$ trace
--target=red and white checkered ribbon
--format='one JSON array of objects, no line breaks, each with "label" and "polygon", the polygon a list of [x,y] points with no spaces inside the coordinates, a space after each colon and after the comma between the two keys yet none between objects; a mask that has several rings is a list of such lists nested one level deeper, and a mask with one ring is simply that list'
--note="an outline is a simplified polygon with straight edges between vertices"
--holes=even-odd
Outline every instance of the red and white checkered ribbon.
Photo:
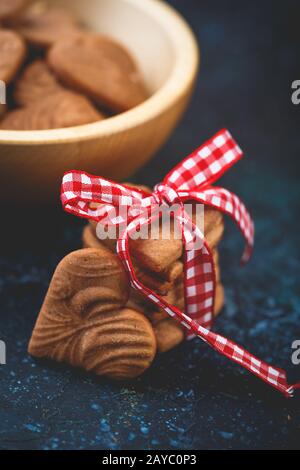
[{"label": "red and white checkered ribbon", "polygon": [[[212,207],[231,216],[240,229],[246,241],[246,248],[241,261],[246,262],[250,258],[254,241],[254,225],[244,205],[238,197],[227,190],[211,185],[217,179],[242,157],[242,151],[227,130],[222,130],[177,166],[167,175],[162,184],[157,185],[152,195],[138,190],[78,171],[71,171],[64,175],[61,191],[61,198],[64,209],[73,214],[100,222],[107,221],[111,210],[110,223],[117,226],[126,225],[117,243],[117,252],[129,275],[132,287],[144,295],[158,307],[180,322],[188,330],[188,336],[198,336],[221,354],[236,362],[290,398],[300,385],[288,386],[286,373],[280,369],[272,367],[257,358],[233,342],[211,331],[213,318],[216,280],[212,253],[201,231],[193,223],[184,210],[184,202],[193,200]],[[129,251],[129,238],[131,233],[152,222],[153,218],[161,217],[159,211],[153,216],[162,203],[170,206],[178,203],[181,209],[174,215],[182,230],[184,250],[184,269],[185,313],[170,304],[140,282],[135,274]],[[126,207],[131,215],[128,222],[115,208]],[[195,238],[202,242],[197,249],[191,243]]]}]

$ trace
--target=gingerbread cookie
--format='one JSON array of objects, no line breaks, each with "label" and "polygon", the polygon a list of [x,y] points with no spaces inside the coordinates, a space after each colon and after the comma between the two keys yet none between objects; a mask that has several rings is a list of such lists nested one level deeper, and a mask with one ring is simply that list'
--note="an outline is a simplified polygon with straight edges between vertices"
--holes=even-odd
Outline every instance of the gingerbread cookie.
[{"label": "gingerbread cookie", "polygon": [[[150,238],[144,239],[130,240],[130,247],[131,253],[139,268],[145,271],[154,273],[156,278],[161,278],[167,281],[174,281],[182,274],[183,268],[183,264],[179,260],[183,253],[183,247],[182,240],[177,238],[173,221],[167,227],[170,231],[168,239],[164,239],[164,224],[160,225],[157,239]],[[207,242],[212,250],[220,243],[224,233],[224,219],[222,213],[212,208],[204,207],[204,234]],[[125,183],[125,185],[134,189],[139,189],[146,193],[151,193],[151,189],[147,187],[129,183]],[[115,252],[116,241],[112,239],[106,239],[100,242]],[[97,222],[91,220],[90,223],[94,236],[97,237],[96,233],[97,229]],[[191,200],[195,212],[197,204]],[[196,223],[195,213],[192,220]],[[92,204],[95,207],[100,204]]]},{"label": "gingerbread cookie", "polygon": [[49,47],[57,41],[61,37],[67,37],[80,31],[78,21],[69,13],[62,9],[57,8],[46,9],[33,8],[25,14],[21,19],[18,26],[18,30],[28,43],[37,47]]},{"label": "gingerbread cookie", "polygon": [[11,82],[14,78],[19,70],[26,56],[26,49],[25,44],[22,38],[15,32],[10,30],[0,29],[0,80],[7,84]]},{"label": "gingerbread cookie", "polygon": [[122,265],[117,256],[103,248],[98,250],[90,249],[80,250],[69,255],[59,264],[55,272],[32,335],[29,346],[29,353],[36,357],[44,357],[67,363],[101,375],[116,379],[134,378],[143,373],[151,364],[156,353],[156,341],[153,330],[148,320],[140,313],[124,307],[128,297],[128,280]]},{"label": "gingerbread cookie", "polygon": [[26,8],[29,4],[31,0],[0,0],[0,21],[10,21],[16,19]]},{"label": "gingerbread cookie", "polygon": [[[164,319],[169,318],[169,316],[162,308],[158,311],[153,310],[154,307],[153,304],[146,300],[142,300],[141,296],[137,298],[133,291],[130,295],[128,303],[132,307],[144,312],[151,321],[152,324],[155,325]],[[185,307],[184,290],[183,284],[181,284],[180,288],[177,286],[169,292],[167,296],[162,297],[170,304],[178,308],[179,310],[184,311]],[[216,281],[215,301],[214,310],[214,315],[218,316],[224,306],[225,298],[224,288],[221,281]]]},{"label": "gingerbread cookie", "polygon": [[62,91],[64,88],[60,85],[55,76],[49,68],[46,62],[42,60],[36,60],[27,66],[21,76],[16,82],[14,93],[15,102],[20,106],[28,106],[44,98]]},{"label": "gingerbread cookie", "polygon": [[[166,295],[172,288],[177,279],[179,279],[183,271],[183,264],[181,261],[177,261],[172,264],[168,270],[162,271],[159,275],[141,267],[136,259],[133,257],[133,265],[137,276],[140,281],[148,287],[154,290],[161,295]],[[96,248],[100,246],[105,246],[113,252],[115,252],[115,240],[106,239],[102,241],[98,239],[94,233],[92,225],[89,225],[84,228],[82,238],[83,246],[87,248]]]},{"label": "gingerbread cookie", "polygon": [[[143,295],[131,288],[129,299],[127,305],[132,305],[132,309],[134,304],[136,309],[143,312],[151,322],[152,325],[156,325],[158,323],[162,320],[171,317],[163,310],[156,311],[156,306],[149,300]],[[178,302],[176,289],[173,287],[166,296],[160,296],[167,302],[171,305],[178,307]],[[180,309],[184,310],[184,306]]]},{"label": "gingerbread cookie", "polygon": [[36,102],[30,106],[9,112],[0,123],[0,129],[11,130],[42,130],[64,128],[82,125],[102,120],[104,116],[94,108],[92,104],[85,97],[78,94],[67,91],[63,91]]},{"label": "gingerbread cookie", "polygon": [[1,120],[7,111],[7,106],[5,104],[1,104],[0,102],[0,122]]},{"label": "gingerbread cookie", "polygon": [[[158,312],[156,313],[151,313],[147,315],[153,325],[157,343],[157,348],[158,352],[163,353],[168,351],[172,349],[182,343],[185,337],[184,333],[183,328],[177,321],[172,319],[164,312]],[[216,287],[215,304],[215,317],[219,314],[224,305],[225,296],[224,295],[224,290],[223,286],[219,283]],[[178,309],[180,307],[177,305]],[[183,307],[180,309],[183,310]]]},{"label": "gingerbread cookie", "polygon": [[[140,268],[137,261],[133,260],[134,269],[138,279],[146,286],[160,295],[171,305],[173,305],[183,311],[185,307],[183,269],[183,262],[177,261],[182,264],[180,278],[174,279],[174,283],[170,283],[163,282],[161,278],[156,274],[152,274]],[[152,303],[136,290],[131,289],[127,306],[146,315],[154,326],[165,320],[169,319],[169,315],[162,309],[156,311]],[[212,251],[214,260],[216,277],[215,308],[214,313],[217,317],[224,305],[224,289],[221,282],[221,278],[219,262],[219,255],[218,251],[215,247]],[[83,229],[83,247],[90,247],[103,249],[104,244],[94,234],[90,224]],[[158,350],[160,350],[160,345],[162,342],[161,351],[168,350],[169,346],[173,347],[178,344],[177,339],[181,335],[175,334],[176,342],[173,337],[173,332],[171,335],[172,338],[165,337],[166,345],[163,341],[161,332],[158,344]],[[177,324],[175,329],[172,325],[171,331],[176,333]],[[159,333],[163,327],[160,327]]]},{"label": "gingerbread cookie", "polygon": [[182,327],[175,321],[169,318],[163,320],[156,324],[154,328],[157,344],[158,352],[163,353],[168,351],[172,349],[177,346],[184,341],[185,336]]},{"label": "gingerbread cookie", "polygon": [[[133,263],[138,279],[145,285],[161,295],[167,295],[183,273],[183,263],[181,259],[183,252],[182,240],[175,239],[174,227],[171,223],[171,232],[168,240],[163,239],[163,232],[160,226],[159,239],[146,239],[130,240],[130,249]],[[213,209],[205,209],[204,224],[204,230],[207,242],[213,251],[218,245],[222,238],[224,231],[224,223],[223,216]],[[97,247],[99,242],[115,252],[115,247],[116,241],[112,239],[98,240],[96,234],[97,223],[90,220],[90,228],[86,228],[83,233],[83,240],[84,246],[90,246]],[[217,259],[216,266],[217,272],[219,268]]]},{"label": "gingerbread cookie", "polygon": [[[174,269],[174,263],[176,263],[176,271],[178,267],[178,260],[183,256],[183,245],[181,239],[177,239],[175,234],[174,225],[170,223],[171,229],[169,239],[163,239],[163,228],[160,228],[159,237],[158,239],[152,239],[150,238],[146,240],[140,239],[134,240],[130,240],[130,247],[135,258],[142,267],[160,275],[165,275]],[[216,211],[210,211],[205,212],[204,231],[207,242],[211,249],[217,246],[221,240],[224,232],[224,226],[223,217],[216,217]]]},{"label": "gingerbread cookie", "polygon": [[115,112],[121,112],[126,111],[140,104],[147,99],[147,95],[144,84],[134,60],[126,49],[118,43],[106,37],[91,33],[83,33],[56,42],[48,52],[48,63],[60,80],[70,87],[85,94],[100,104]]}]

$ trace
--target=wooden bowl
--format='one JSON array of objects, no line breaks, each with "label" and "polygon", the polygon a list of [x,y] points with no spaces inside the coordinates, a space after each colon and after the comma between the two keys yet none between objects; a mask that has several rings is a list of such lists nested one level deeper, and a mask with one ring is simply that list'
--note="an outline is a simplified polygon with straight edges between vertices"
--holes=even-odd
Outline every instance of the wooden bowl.
[{"label": "wooden bowl", "polygon": [[119,181],[126,179],[147,162],[167,140],[183,113],[191,96],[198,69],[199,56],[197,43],[189,27],[181,16],[173,9],[162,1],[153,0],[51,0],[51,4],[56,4],[74,12],[93,30],[106,34],[124,43],[132,52],[142,71],[151,95],[147,101],[132,110],[101,122],[70,128],[42,131],[0,131],[0,157],[1,161],[0,184],[0,196],[2,202],[15,200],[22,204],[45,204],[51,202],[57,202],[61,180],[64,172],[71,169],[78,169]]}]

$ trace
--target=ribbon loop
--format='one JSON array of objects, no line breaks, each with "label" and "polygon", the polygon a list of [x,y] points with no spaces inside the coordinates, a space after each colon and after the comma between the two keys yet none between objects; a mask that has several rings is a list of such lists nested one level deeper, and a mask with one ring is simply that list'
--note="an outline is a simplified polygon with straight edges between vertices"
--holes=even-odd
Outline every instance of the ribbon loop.
[{"label": "ribbon loop", "polygon": [[[172,317],[176,319],[186,328],[188,337],[197,336],[223,355],[242,366],[288,397],[292,396],[295,390],[300,388],[300,383],[292,386],[288,385],[286,373],[280,369],[271,366],[260,360],[238,345],[210,330],[213,320],[216,279],[212,253],[202,233],[184,210],[184,202],[193,200],[212,207],[231,217],[237,224],[246,241],[246,248],[243,258],[244,263],[249,260],[253,248],[254,238],[254,224],[245,206],[239,198],[227,190],[211,185],[217,179],[242,157],[242,151],[227,130],[222,130],[171,171],[166,177],[163,182],[155,187],[154,193],[150,195],[138,190],[78,171],[71,171],[64,175],[61,191],[61,200],[65,210],[78,216],[94,220],[106,224],[111,224],[125,227],[117,241],[117,252],[129,275],[131,286]],[[184,276],[185,312],[180,311],[141,283],[137,278],[130,258],[128,238],[135,230],[156,220],[160,215],[161,205],[170,207],[177,203],[181,206],[172,216],[180,224],[184,249]],[[121,212],[122,207],[126,209],[125,214]]]},{"label": "ribbon loop", "polygon": [[233,165],[243,156],[242,151],[227,129],[223,129],[173,169],[164,179],[164,183],[180,191],[191,191],[203,186],[211,184],[218,179]]},{"label": "ribbon loop", "polygon": [[141,191],[130,189],[125,186],[107,180],[103,178],[91,175],[85,172],[76,171],[66,172],[63,178],[61,189],[61,200],[65,210],[76,215],[97,221],[101,221],[107,213],[112,207],[119,208],[120,206],[128,208],[133,206],[138,207],[142,207],[142,202],[145,197]]},{"label": "ribbon loop", "polygon": [[155,186],[153,195],[158,205],[162,205],[164,204],[170,207],[171,206],[176,203],[181,203],[181,199],[177,191],[171,187],[164,184],[159,184]]}]

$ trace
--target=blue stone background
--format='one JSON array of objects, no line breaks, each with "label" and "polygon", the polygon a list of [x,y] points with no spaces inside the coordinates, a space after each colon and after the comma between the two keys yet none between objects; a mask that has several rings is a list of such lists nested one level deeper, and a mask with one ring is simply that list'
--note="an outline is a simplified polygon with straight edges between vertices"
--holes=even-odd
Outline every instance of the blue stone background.
[{"label": "blue stone background", "polygon": [[[54,363],[39,363],[28,356],[26,349],[35,320],[56,264],[68,252],[80,246],[82,222],[62,213],[60,208],[45,214],[20,212],[8,215],[9,207],[2,210],[0,270],[0,339],[7,342],[7,365],[0,368],[0,449],[295,449],[300,447],[300,399],[287,400],[238,366],[219,356],[199,340],[187,343],[160,357],[145,375],[133,383],[115,384]],[[291,343],[300,337],[299,262],[299,187],[300,151],[299,128],[300,108],[291,104],[291,82],[300,78],[299,48],[300,30],[300,6],[298,0],[272,1],[171,0],[171,4],[178,8],[191,24],[201,44],[202,54],[201,72],[193,101],[181,125],[162,151],[133,180],[149,184],[158,182],[173,165],[222,127],[228,127],[244,149],[246,157],[222,179],[222,184],[239,194],[250,208],[255,219],[257,236],[254,257],[248,266],[241,269],[238,261],[243,246],[238,231],[228,221],[226,237],[222,245],[223,278],[226,288],[227,304],[215,327],[218,331],[247,347],[261,358],[287,369],[291,383],[300,379],[300,366],[293,366],[291,360]]]}]

